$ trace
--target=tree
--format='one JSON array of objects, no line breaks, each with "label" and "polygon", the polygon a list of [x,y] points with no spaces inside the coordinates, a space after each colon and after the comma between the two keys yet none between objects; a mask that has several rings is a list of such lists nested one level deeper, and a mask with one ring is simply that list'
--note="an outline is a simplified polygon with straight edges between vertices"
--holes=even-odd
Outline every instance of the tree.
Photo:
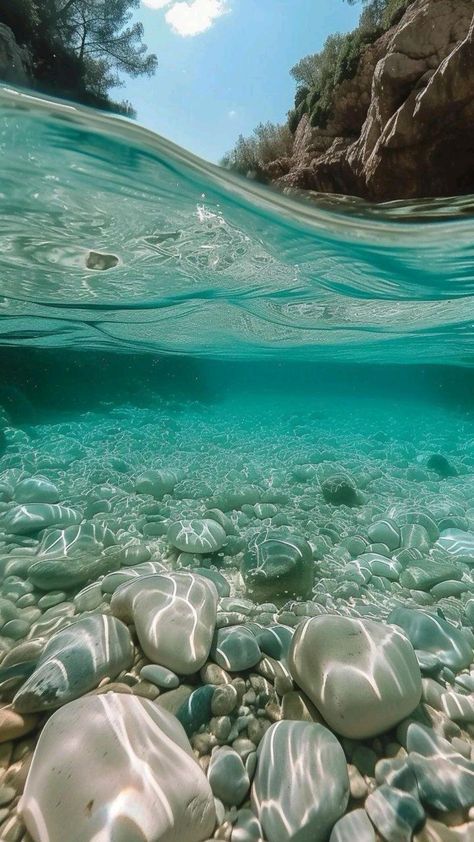
[{"label": "tree", "polygon": [[143,25],[132,21],[133,13],[140,6],[140,0],[0,0],[0,21],[12,29],[18,41],[27,47],[30,53],[37,87],[47,93],[62,96],[100,108],[112,109],[131,117],[134,112],[129,102],[115,103],[108,98],[109,89],[122,85],[120,73],[135,76],[153,74],[157,66],[156,56],[148,53],[143,40]]},{"label": "tree", "polygon": [[103,69],[109,76],[108,87],[118,84],[118,73],[122,72],[132,76],[151,75],[156,71],[157,59],[154,54],[147,54],[147,47],[142,41],[144,31],[141,22],[131,23],[133,9],[139,8],[140,0],[45,0],[46,16],[50,30],[56,30],[61,41],[73,49],[80,62],[84,64],[90,60],[100,62]]},{"label": "tree", "polygon": [[259,124],[249,138],[240,135],[233,149],[222,158],[221,165],[226,168],[244,175],[249,175],[264,180],[264,172],[266,164],[279,158],[283,158],[291,154],[293,143],[293,139],[287,124],[275,124],[268,122]]}]

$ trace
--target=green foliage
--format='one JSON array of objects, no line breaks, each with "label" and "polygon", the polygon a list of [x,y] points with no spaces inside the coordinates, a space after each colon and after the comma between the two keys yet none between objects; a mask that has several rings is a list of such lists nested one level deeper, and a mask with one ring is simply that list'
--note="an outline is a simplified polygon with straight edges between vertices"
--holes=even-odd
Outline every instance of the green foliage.
[{"label": "green foliage", "polygon": [[140,7],[140,0],[0,0],[0,22],[10,26],[19,42],[27,46],[33,59],[35,78],[40,90],[73,99],[94,106],[113,110],[131,117],[134,113],[129,102],[113,103],[107,94],[111,88],[122,85],[120,74],[124,73],[132,76],[151,75],[157,67],[156,55],[148,54],[143,39],[143,25],[133,20],[134,11]]},{"label": "green foliage", "polygon": [[263,180],[265,176],[265,166],[272,161],[290,155],[292,150],[292,138],[303,115],[308,113],[311,126],[325,128],[333,106],[335,89],[343,81],[354,77],[362,54],[367,45],[377,39],[401,14],[413,0],[346,0],[352,4],[362,2],[363,6],[357,28],[350,33],[330,35],[321,51],[304,57],[289,71],[297,84],[293,109],[289,110],[286,125],[260,124],[249,138],[240,136],[233,150],[224,157],[222,165],[245,175],[249,174]]},{"label": "green foliage", "polygon": [[[333,106],[333,98],[336,87],[345,80],[353,78],[357,70],[360,58],[366,46],[378,38],[391,24],[394,19],[404,11],[412,0],[362,0],[364,7],[361,13],[358,28],[344,35],[338,34],[329,36],[320,52],[306,56],[291,69],[290,73],[298,84],[295,100],[295,115],[300,110],[303,99],[300,91],[310,89],[304,98],[305,106],[302,112],[308,114],[312,126],[324,128]],[[297,123],[293,116],[291,123],[294,132]],[[361,0],[346,0],[352,4]]]},{"label": "green foliage", "polygon": [[263,179],[265,166],[272,161],[287,156],[291,154],[293,139],[288,124],[275,124],[268,122],[259,124],[249,138],[240,135],[235,146],[221,161],[221,165],[235,172],[245,175]]}]

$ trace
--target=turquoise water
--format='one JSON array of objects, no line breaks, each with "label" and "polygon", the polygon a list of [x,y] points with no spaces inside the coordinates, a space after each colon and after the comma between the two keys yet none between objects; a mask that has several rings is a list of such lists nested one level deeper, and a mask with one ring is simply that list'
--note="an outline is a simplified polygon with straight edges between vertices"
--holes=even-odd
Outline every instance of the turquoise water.
[{"label": "turquoise water", "polygon": [[[441,839],[439,822],[456,826],[456,839],[470,839],[473,831],[474,551],[474,207],[471,197],[371,206],[349,197],[287,196],[230,175],[128,121],[3,87],[0,91],[0,698],[0,742],[6,744],[4,784],[15,792],[0,818],[0,838],[39,842],[64,842],[64,827],[72,828],[68,842],[203,842],[210,837],[240,842],[327,842],[335,823],[346,822],[335,840],[373,838],[372,825],[385,841]],[[221,683],[233,683],[224,705]]]}]

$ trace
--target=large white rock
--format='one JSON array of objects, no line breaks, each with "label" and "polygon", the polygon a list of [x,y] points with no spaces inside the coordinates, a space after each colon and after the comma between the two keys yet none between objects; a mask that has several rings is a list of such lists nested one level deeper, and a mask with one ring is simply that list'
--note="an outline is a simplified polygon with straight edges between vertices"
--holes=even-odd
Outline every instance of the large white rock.
[{"label": "large white rock", "polygon": [[178,573],[167,575],[153,575],[141,577],[119,587],[111,599],[111,609],[114,615],[128,623],[133,622],[142,648],[149,660],[182,675],[189,675],[199,670],[207,660],[211,646],[216,622],[218,595],[214,584],[209,579],[194,573]]},{"label": "large white rock", "polygon": [[400,632],[382,623],[372,621],[326,615],[313,618],[299,625],[292,640],[289,656],[289,668],[296,683],[308,695],[332,729],[343,736],[358,739],[374,736],[388,730],[412,712],[421,699],[421,673],[412,645]]},{"label": "large white rock", "polygon": [[327,728],[315,723],[283,721],[273,724],[265,734],[259,746],[257,767],[251,794],[252,806],[260,821],[268,842],[326,842],[334,824],[345,812],[349,796],[349,783],[346,759],[342,748],[335,736]]},{"label": "large white rock", "polygon": [[45,725],[36,748],[19,809],[28,830],[35,842],[130,842],[199,842],[211,836],[215,825],[215,811],[211,789],[204,774],[194,758],[185,732],[175,717],[147,700],[130,695],[110,693],[105,695],[89,696],[73,702],[56,712]]}]

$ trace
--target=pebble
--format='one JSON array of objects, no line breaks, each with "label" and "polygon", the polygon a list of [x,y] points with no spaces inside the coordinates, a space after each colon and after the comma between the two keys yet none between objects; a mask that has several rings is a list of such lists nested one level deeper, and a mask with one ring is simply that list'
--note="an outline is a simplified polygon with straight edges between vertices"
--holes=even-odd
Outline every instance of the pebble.
[{"label": "pebble", "polygon": [[0,743],[6,743],[24,736],[32,731],[36,728],[38,721],[37,716],[29,714],[22,714],[15,711],[10,705],[0,706]]},{"label": "pebble", "polygon": [[418,610],[402,608],[396,608],[389,614],[388,622],[401,627],[404,631],[415,649],[433,653],[442,663],[457,672],[466,667],[471,663],[473,656],[473,650],[461,631],[440,617]]},{"label": "pebble", "polygon": [[417,832],[423,825],[425,820],[425,813],[418,799],[411,794],[383,784],[367,797],[365,804],[365,808],[371,821],[384,839],[388,839],[392,842],[411,842],[413,834]]},{"label": "pebble", "polygon": [[338,741],[330,731],[319,724],[286,721],[273,724],[265,735],[259,747],[259,757],[251,794],[252,807],[259,819],[268,842],[288,842],[294,838],[302,842],[326,842],[334,824],[345,812],[349,796],[349,781],[344,753]]},{"label": "pebble", "polygon": [[266,529],[253,540],[244,554],[240,569],[248,595],[260,602],[278,597],[300,596],[304,598],[311,594],[314,572],[311,546],[303,537],[292,534],[281,535]]},{"label": "pebble", "polygon": [[225,716],[230,714],[235,710],[238,705],[238,694],[236,689],[232,684],[224,685],[215,687],[212,697],[211,704],[211,709],[213,716]]},{"label": "pebble", "polygon": [[230,672],[241,672],[255,666],[263,657],[255,637],[251,632],[243,626],[234,626],[217,630],[213,641],[210,656],[217,664]]},{"label": "pebble", "polygon": [[101,679],[105,677],[114,678],[123,670],[128,668],[133,663],[133,649],[129,631],[123,623],[113,617],[95,614],[77,621],[51,637],[38,661],[36,668],[14,697],[13,704],[15,710],[21,713],[46,710],[57,707],[77,698],[98,685]]},{"label": "pebble", "polygon": [[181,551],[192,553],[204,554],[217,552],[225,545],[227,537],[224,528],[214,520],[210,519],[194,519],[192,520],[181,520],[171,524],[167,532],[167,539],[172,546]]},{"label": "pebble", "polygon": [[178,676],[170,670],[155,664],[150,664],[142,667],[140,671],[140,677],[145,680],[153,683],[156,687],[168,690],[174,689],[179,686],[180,681]]},{"label": "pebble", "polygon": [[221,800],[225,806],[240,806],[246,797],[250,788],[250,779],[241,757],[235,750],[227,746],[213,749],[208,769],[208,780],[215,797]]},{"label": "pebble", "polygon": [[294,635],[289,657],[289,667],[294,680],[310,699],[332,729],[343,736],[361,739],[383,733],[412,712],[419,702],[422,688],[420,671],[413,648],[403,635],[381,623],[368,620],[358,620],[334,616],[320,616],[302,623]]},{"label": "pebble", "polygon": [[[19,812],[34,841],[64,842],[65,828],[77,828],[77,842],[101,838],[175,840],[182,842],[197,842],[213,834],[216,818],[213,796],[206,777],[196,762],[184,731],[175,718],[151,702],[132,696],[111,693],[103,696],[89,696],[71,703],[56,712],[46,723],[35,751]],[[46,775],[44,769],[53,770]]]},{"label": "pebble", "polygon": [[365,809],[359,809],[349,812],[336,822],[329,838],[329,842],[376,842],[376,837],[374,829]]},{"label": "pebble", "polygon": [[191,573],[144,576],[120,586],[113,596],[111,602],[112,613],[126,622],[134,622],[138,638],[143,651],[149,660],[181,675],[189,675],[198,671],[207,660],[213,637],[217,614],[217,590],[209,580]]}]

